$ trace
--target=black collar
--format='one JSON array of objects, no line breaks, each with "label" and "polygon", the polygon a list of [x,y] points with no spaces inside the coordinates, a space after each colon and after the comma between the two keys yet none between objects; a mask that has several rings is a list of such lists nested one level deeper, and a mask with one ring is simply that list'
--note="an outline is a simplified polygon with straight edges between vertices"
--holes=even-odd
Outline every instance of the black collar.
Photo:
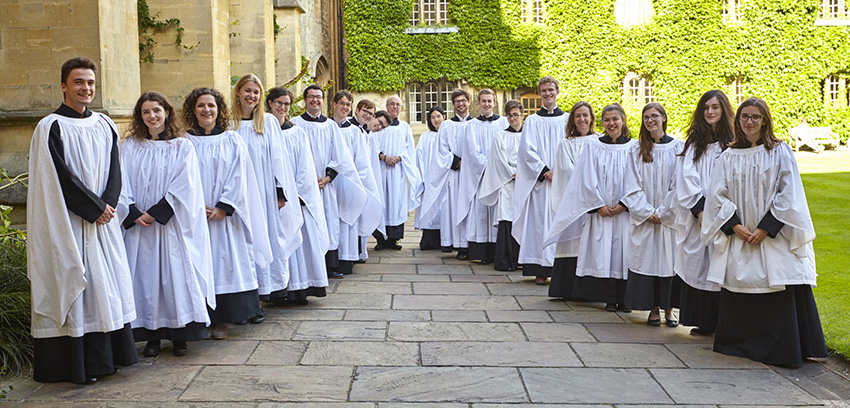
[{"label": "black collar", "polygon": [[148,132],[145,136],[146,139],[151,140],[167,140],[165,137],[165,131],[161,132],[160,132],[155,139]]},{"label": "black collar", "polygon": [[54,113],[61,115],[66,117],[79,119],[82,118],[86,118],[91,117],[93,113],[86,107],[84,112],[82,115],[78,112],[67,105],[63,102],[60,106]]},{"label": "black collar", "polygon": [[666,144],[672,141],[673,139],[673,138],[666,134],[657,142],[655,142],[655,139],[652,139],[653,143],[662,144]]},{"label": "black collar", "polygon": [[491,116],[487,117],[486,117],[482,114],[475,118],[480,121],[485,121],[490,122],[498,120],[501,117],[498,115],[492,114]]},{"label": "black collar", "polygon": [[398,118],[395,118],[389,126],[399,126],[400,124],[400,122]]},{"label": "black collar", "polygon": [[599,141],[606,144],[623,144],[627,143],[630,139],[629,137],[622,135],[615,140],[617,141],[614,141],[611,137],[607,135],[603,135],[603,136],[599,138]]},{"label": "black collar", "polygon": [[451,120],[455,122],[462,122],[467,121],[470,119],[467,115],[465,119],[461,119],[459,116],[455,115]]},{"label": "black collar", "polygon": [[[188,133],[190,133],[197,136],[207,136],[204,129],[200,127],[195,127]],[[208,136],[218,135],[219,134],[224,133],[225,130],[220,127],[216,125],[211,131],[209,135]]]},{"label": "black collar", "polygon": [[313,117],[306,112],[304,112],[301,116],[302,119],[309,122],[315,122],[322,123],[326,121],[327,121],[327,117],[321,114],[316,118]]},{"label": "black collar", "polygon": [[544,107],[543,107],[535,113],[540,116],[547,117],[549,117],[560,116],[564,114],[566,113],[559,108],[557,106],[552,113],[550,114],[548,110]]},{"label": "black collar", "polygon": [[287,130],[295,126],[288,120],[281,125],[281,130]]},{"label": "black collar", "polygon": [[357,121],[356,117],[352,117],[347,120],[352,124],[352,125],[360,127],[362,125]]},{"label": "black collar", "polygon": [[352,126],[354,126],[353,125],[349,119],[346,119],[343,123],[339,124],[339,127],[342,129]]},{"label": "black collar", "polygon": [[520,133],[522,130],[522,126],[519,130],[515,130],[512,126],[508,126],[506,130],[505,128],[505,131],[513,133]]}]

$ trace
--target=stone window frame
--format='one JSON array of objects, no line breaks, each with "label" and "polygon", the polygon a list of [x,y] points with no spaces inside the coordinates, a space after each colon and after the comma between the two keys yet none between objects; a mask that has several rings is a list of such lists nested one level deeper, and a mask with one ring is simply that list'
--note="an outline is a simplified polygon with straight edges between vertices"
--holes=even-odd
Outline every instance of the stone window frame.
[{"label": "stone window frame", "polygon": [[452,117],[454,114],[453,106],[451,102],[451,93],[459,85],[454,81],[441,79],[422,82],[417,81],[409,83],[406,87],[407,94],[408,118],[408,123],[427,123],[427,113],[430,108],[434,106],[439,106],[443,109],[447,119]]},{"label": "stone window frame", "polygon": [[648,103],[657,101],[654,92],[655,89],[650,77],[639,74],[634,71],[628,71],[620,82],[619,89],[622,103],[641,107]]},{"label": "stone window frame", "polygon": [[519,0],[520,4],[521,18],[523,23],[533,23],[540,24],[544,23],[545,15],[545,8],[543,0]]},{"label": "stone window frame", "polygon": [[850,95],[848,91],[850,80],[844,75],[833,73],[826,77],[823,82],[823,94],[825,106],[835,108],[844,108],[850,106]]},{"label": "stone window frame", "polygon": [[449,0],[413,0],[413,3],[410,20],[410,25],[414,27],[422,27],[447,25],[451,23],[448,13]]},{"label": "stone window frame", "polygon": [[819,17],[814,24],[816,26],[850,26],[850,0],[821,0],[821,4],[819,13]]},{"label": "stone window frame", "polygon": [[723,22],[729,24],[741,23],[743,20],[743,6],[744,0],[722,0],[722,11],[721,11]]},{"label": "stone window frame", "polygon": [[740,105],[746,98],[744,91],[745,78],[740,74],[736,76],[729,78],[727,82],[727,93],[730,97],[731,101],[735,103],[736,105]]},{"label": "stone window frame", "polygon": [[542,100],[537,92],[531,91],[521,94],[520,99],[522,106],[522,113],[525,118],[535,113],[542,108]]}]

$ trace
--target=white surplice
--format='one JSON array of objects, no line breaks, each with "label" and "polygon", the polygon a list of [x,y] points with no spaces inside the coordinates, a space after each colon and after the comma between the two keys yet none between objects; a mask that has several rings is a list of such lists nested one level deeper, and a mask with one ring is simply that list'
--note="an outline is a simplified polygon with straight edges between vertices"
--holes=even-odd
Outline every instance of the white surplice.
[{"label": "white surplice", "polygon": [[538,181],[538,177],[545,168],[552,170],[555,164],[558,145],[566,137],[565,128],[569,115],[565,113],[551,116],[541,114],[545,108],[536,114],[529,116],[524,124],[518,152],[516,180],[513,208],[514,219],[512,229],[512,235],[520,245],[519,264],[533,264],[549,267],[553,266],[555,255],[555,246],[544,247],[544,241],[554,216],[552,207],[551,182],[546,180]]},{"label": "white surplice", "polygon": [[480,184],[495,135],[506,128],[508,124],[505,117],[499,117],[494,120],[488,120],[480,117],[468,123],[464,139],[463,154],[464,159],[460,171],[460,179],[456,225],[465,221],[467,226],[466,237],[467,242],[484,243],[495,243],[497,231],[493,208],[480,203],[478,199]]},{"label": "white surplice", "polygon": [[120,214],[103,226],[88,222],[66,208],[57,172],[48,147],[49,133],[52,125],[58,122],[63,143],[65,161],[70,171],[79,178],[85,187],[96,194],[102,193],[106,187],[111,162],[109,158],[113,147],[113,132],[118,133],[115,124],[105,115],[94,112],[88,118],[74,119],[55,114],[48,115],[38,123],[31,142],[27,202],[27,270],[32,286],[32,318],[31,331],[34,338],[46,338],[64,336],[81,337],[86,333],[116,331],[136,318],[131,278],[121,231]]},{"label": "white surplice", "polygon": [[440,229],[441,245],[445,247],[452,246],[456,249],[467,248],[466,229],[465,221],[458,221],[458,207],[460,176],[460,170],[452,170],[452,166],[455,161],[462,158],[463,141],[469,121],[463,121],[456,116],[442,123],[437,133],[437,150],[428,164],[428,177],[425,181],[424,193],[422,199],[422,207],[419,213],[421,222],[430,223],[439,215],[441,220],[440,225],[445,227]]},{"label": "white surplice", "polygon": [[[628,249],[629,257],[629,270],[642,275],[657,277],[672,277],[674,273],[674,259],[676,251],[676,210],[674,202],[675,194],[675,172],[678,160],[677,155],[682,152],[683,142],[676,138],[667,143],[653,145],[652,153],[653,161],[646,164],[641,157],[639,143],[634,143],[629,152],[629,164],[626,169],[625,180],[625,194],[622,201],[628,209],[630,218],[632,224]],[[652,214],[657,216],[662,224],[653,224],[647,220]]]},{"label": "white surplice", "polygon": [[426,220],[422,220],[422,210],[424,206],[424,196],[427,194],[424,190],[430,188],[428,184],[431,170],[430,164],[435,160],[434,156],[438,153],[439,145],[438,133],[430,130],[420,134],[416,148],[416,153],[417,165],[420,170],[422,179],[425,183],[422,194],[423,204],[416,209],[414,217],[414,227],[417,229],[441,229],[447,228],[450,226],[442,227],[443,219],[442,215],[443,207],[448,207],[448,201],[444,200],[437,210],[436,215]]},{"label": "white surplice", "polygon": [[265,213],[250,157],[244,142],[234,131],[226,131],[217,135],[187,136],[193,145],[198,159],[205,206],[212,208],[221,202],[233,208],[233,213],[222,220],[208,222],[216,294],[238,293],[258,289],[257,266],[266,266],[273,260],[268,235]]},{"label": "white surplice", "polygon": [[696,289],[717,292],[721,291],[719,284],[708,281],[708,273],[709,261],[713,247],[705,245],[700,237],[700,230],[699,219],[693,215],[691,211],[701,199],[707,196],[708,184],[717,159],[722,151],[720,144],[716,142],[708,145],[702,156],[695,162],[693,145],[686,151],[684,156],[679,156],[679,164],[676,173],[676,190],[675,203],[677,207],[677,249],[674,261],[674,272],[688,285]]},{"label": "white surplice", "polygon": [[[555,163],[553,170],[552,185],[552,198],[551,202],[553,211],[557,211],[564,196],[567,186],[583,150],[588,143],[595,141],[601,136],[597,134],[593,134],[585,136],[569,137],[564,139],[559,143]],[[555,246],[555,257],[577,257],[580,243],[578,238],[566,240],[559,240]],[[567,233],[574,236],[580,235],[580,229],[583,222],[576,222],[570,227],[575,229],[574,233]]]},{"label": "white surplice", "polygon": [[[767,293],[785,290],[785,285],[816,285],[815,257],[812,244],[815,234],[798,168],[791,148],[783,142],[768,151],[763,145],[749,148],[729,148],[719,155],[712,173],[705,205],[701,233],[703,240],[714,247],[710,262],[708,280],[718,284],[729,291],[741,293]],[[727,236],[720,228],[736,213],[743,225],[754,231],[768,211],[784,225],[774,239],[767,236],[760,245],[751,245],[733,234]]]},{"label": "white surplice", "polygon": [[416,165],[415,146],[411,128],[406,122],[395,119],[388,127],[381,131],[373,134],[379,152],[389,156],[400,156],[402,160],[392,167],[380,162],[381,179],[378,183],[383,183],[384,193],[383,201],[385,206],[384,213],[384,221],[386,226],[396,226],[404,224],[408,217],[408,212],[413,210],[420,205],[420,198],[423,185],[420,172]]},{"label": "white surplice", "polygon": [[513,198],[515,183],[514,177],[516,173],[517,155],[521,132],[510,129],[498,132],[494,138],[484,171],[480,187],[478,201],[493,208],[493,225],[497,226],[500,221],[512,222]]},{"label": "white surplice", "polygon": [[216,305],[212,260],[202,185],[197,157],[191,141],[185,138],[177,138],[167,141],[140,140],[131,136],[123,142],[121,148],[125,185],[122,193],[126,194],[128,206],[134,204],[139,211],[145,212],[164,198],[173,211],[173,215],[164,225],[155,220],[150,227],[135,225],[124,231],[124,240],[133,281],[137,318],[132,323],[132,327],[153,330],[161,328],[181,328],[192,322],[210,324],[207,308],[215,309]]}]

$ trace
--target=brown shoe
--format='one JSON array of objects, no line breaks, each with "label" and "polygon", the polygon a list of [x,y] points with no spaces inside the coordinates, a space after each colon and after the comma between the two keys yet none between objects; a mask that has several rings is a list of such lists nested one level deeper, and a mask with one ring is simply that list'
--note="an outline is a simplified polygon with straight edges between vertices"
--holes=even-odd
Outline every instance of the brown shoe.
[{"label": "brown shoe", "polygon": [[211,337],[215,340],[221,340],[227,338],[228,334],[228,329],[226,323],[217,323],[212,326],[212,330]]}]

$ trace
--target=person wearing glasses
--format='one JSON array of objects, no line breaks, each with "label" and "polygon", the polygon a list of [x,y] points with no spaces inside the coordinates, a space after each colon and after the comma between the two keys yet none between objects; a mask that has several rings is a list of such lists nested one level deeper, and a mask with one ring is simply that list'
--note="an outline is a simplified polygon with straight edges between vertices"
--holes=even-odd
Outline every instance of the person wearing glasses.
[{"label": "person wearing glasses", "polygon": [[650,310],[646,323],[652,326],[661,325],[660,310],[665,310],[665,326],[678,327],[678,320],[672,309],[678,305],[678,287],[673,288],[674,276],[673,262],[676,251],[676,207],[674,203],[675,192],[674,188],[675,172],[678,161],[677,155],[682,151],[683,142],[666,134],[667,118],[666,111],[661,104],[653,102],[646,105],[642,111],[642,121],[638,142],[629,149],[629,161],[625,176],[625,194],[622,200],[628,210],[632,226],[628,246],[629,260],[625,302],[628,308],[635,310]]},{"label": "person wearing glasses", "polygon": [[729,148],[719,155],[712,174],[705,205],[701,230],[703,240],[713,246],[707,280],[721,285],[720,306],[714,341],[714,351],[774,365],[789,366],[801,365],[804,358],[828,356],[823,334],[811,288],[816,285],[815,258],[812,244],[815,234],[803,186],[792,149],[774,135],[774,124],[767,104],[764,100],[753,97],[742,102],[736,113],[734,138]]},{"label": "person wearing glasses", "polygon": [[509,126],[495,135],[484,170],[478,195],[478,201],[492,208],[494,225],[498,228],[494,252],[494,269],[501,271],[513,271],[518,269],[519,244],[511,235],[513,216],[512,202],[515,184],[517,156],[521,131],[523,126],[522,107],[521,103],[515,100],[507,101],[504,109]]}]

